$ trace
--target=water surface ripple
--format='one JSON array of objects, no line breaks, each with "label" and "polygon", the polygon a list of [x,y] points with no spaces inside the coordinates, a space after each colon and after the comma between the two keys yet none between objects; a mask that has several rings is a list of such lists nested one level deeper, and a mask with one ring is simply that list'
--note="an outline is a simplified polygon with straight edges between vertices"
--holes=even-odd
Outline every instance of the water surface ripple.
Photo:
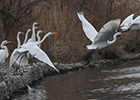
[{"label": "water surface ripple", "polygon": [[[37,90],[36,91],[31,93],[29,92],[15,97],[13,100],[140,100],[140,61],[135,61],[137,62],[129,62],[117,65],[110,66],[106,66],[101,68],[93,68],[80,71],[70,72],[66,74],[62,74],[55,76],[49,76],[42,80],[37,86],[33,86],[33,89]],[[28,99],[23,99],[26,97]],[[38,99],[33,99],[36,98]]]}]

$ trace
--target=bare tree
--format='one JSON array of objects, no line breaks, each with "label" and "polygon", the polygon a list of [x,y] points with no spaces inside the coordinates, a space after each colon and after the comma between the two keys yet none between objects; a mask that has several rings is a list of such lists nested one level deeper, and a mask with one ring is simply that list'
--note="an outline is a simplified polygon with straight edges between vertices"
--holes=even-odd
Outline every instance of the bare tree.
[{"label": "bare tree", "polygon": [[114,4],[115,0],[109,0],[108,5],[109,9],[109,13],[108,13],[106,18],[106,22],[110,21],[112,13],[116,12],[118,10],[125,5],[127,5],[125,4],[129,1],[127,0],[121,5],[122,6],[115,8],[117,9],[113,9],[113,2]]},{"label": "bare tree", "polygon": [[[31,18],[31,14],[34,8],[38,3],[42,1],[43,0],[31,0],[33,1],[27,0],[1,0],[0,3],[1,7],[0,8],[0,17],[3,23],[2,22],[5,33],[5,39],[6,39],[10,32],[10,30],[15,24],[17,28],[22,26],[32,20],[34,19]],[[22,21],[24,20],[26,19],[26,21]]]}]

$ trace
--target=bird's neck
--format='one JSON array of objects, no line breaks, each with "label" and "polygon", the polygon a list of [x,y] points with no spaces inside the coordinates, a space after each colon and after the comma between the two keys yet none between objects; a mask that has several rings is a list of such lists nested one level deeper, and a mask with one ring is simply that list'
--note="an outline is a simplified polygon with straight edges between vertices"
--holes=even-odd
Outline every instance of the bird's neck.
[{"label": "bird's neck", "polygon": [[41,41],[37,42],[37,45],[40,45],[47,37],[51,35],[50,33],[47,33],[43,38]]},{"label": "bird's neck", "polygon": [[34,41],[36,41],[35,34],[35,25],[33,23],[32,30],[32,36],[31,37],[32,41],[36,42]]},{"label": "bird's neck", "polygon": [[1,44],[1,48],[3,49],[7,49],[7,47],[3,44]]},{"label": "bird's neck", "polygon": [[20,48],[21,44],[20,42],[19,35],[21,33],[18,33],[17,37],[17,41],[18,43],[17,48]]},{"label": "bird's neck", "polygon": [[118,34],[117,33],[113,35],[113,40],[111,41],[108,40],[108,44],[110,45],[114,43],[116,41],[116,37],[120,34]]},{"label": "bird's neck", "polygon": [[40,40],[40,36],[38,35],[42,32],[38,32],[37,35],[37,37],[38,41],[37,39],[38,43]]},{"label": "bird's neck", "polygon": [[28,33],[30,32],[29,29],[26,33],[25,38],[23,44],[25,44],[26,43],[28,38]]}]

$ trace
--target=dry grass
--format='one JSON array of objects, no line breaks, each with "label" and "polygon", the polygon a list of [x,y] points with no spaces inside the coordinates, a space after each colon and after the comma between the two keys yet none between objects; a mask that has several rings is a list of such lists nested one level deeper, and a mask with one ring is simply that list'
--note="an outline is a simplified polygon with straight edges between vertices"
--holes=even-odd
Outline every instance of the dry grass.
[{"label": "dry grass", "polygon": [[[42,49],[47,53],[53,62],[60,62],[65,63],[78,62],[82,61],[82,56],[88,52],[90,52],[86,49],[86,45],[92,43],[87,38],[84,33],[82,29],[81,23],[78,18],[76,13],[81,9],[84,13],[89,22],[99,31],[100,29],[106,21],[108,17],[110,7],[109,0],[85,0],[83,6],[82,6],[82,1],[84,0],[45,0],[44,2],[36,6],[36,7],[33,12],[32,16],[34,19],[34,16],[38,15],[38,18],[35,20],[41,24],[38,25],[42,28],[41,29],[47,32],[53,31],[57,31],[59,33],[58,35],[54,35],[47,38],[42,45]],[[129,32],[126,36],[118,37],[116,42],[114,44],[107,47],[103,49],[98,51],[93,55],[93,59],[96,60],[100,59],[117,58],[124,56],[127,56],[135,53],[139,53],[139,48],[140,48],[139,44],[140,42],[139,35],[139,31],[135,31],[137,32]],[[119,18],[124,19],[130,14],[134,13],[135,17],[140,14],[139,8],[140,2],[137,1],[139,0],[128,0],[128,2],[124,5],[122,4],[126,1],[124,0],[118,0],[120,1],[115,0],[113,4],[112,9],[111,20]],[[9,46],[10,52],[15,48],[16,48],[16,35],[19,30],[26,32],[27,29],[32,27],[30,26],[33,22],[29,24],[17,29],[16,26],[11,29],[11,33],[13,34],[8,36],[8,39],[12,40],[14,42],[12,46]],[[45,36],[41,33],[41,37]],[[21,36],[22,40],[23,42],[23,36]],[[2,35],[4,38],[3,34]]]}]

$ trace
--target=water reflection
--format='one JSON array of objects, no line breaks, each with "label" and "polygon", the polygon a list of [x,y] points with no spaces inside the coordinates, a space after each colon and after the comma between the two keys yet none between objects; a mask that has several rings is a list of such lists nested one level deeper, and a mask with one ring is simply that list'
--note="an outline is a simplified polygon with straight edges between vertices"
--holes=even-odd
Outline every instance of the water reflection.
[{"label": "water reflection", "polygon": [[21,96],[14,99],[12,100],[46,100],[47,99],[46,92],[43,88],[42,86],[38,86],[35,88],[31,88],[30,86],[26,86],[28,87],[28,92],[23,95],[19,95]]},{"label": "water reflection", "polygon": [[[81,71],[72,72],[65,74],[54,76],[49,76],[39,83],[38,86],[37,86],[33,88],[39,92],[34,93],[33,91],[33,96],[32,96],[32,93],[27,96],[29,97],[31,97],[30,99],[14,99],[15,100],[103,100],[130,100],[139,100],[140,98],[140,78],[139,80],[140,74],[140,61],[136,61],[138,62],[128,62],[123,64],[99,68],[94,68],[88,69]],[[40,95],[41,97],[45,96],[45,98],[43,99],[31,99],[33,97],[35,95]],[[21,96],[17,98],[24,98]],[[40,90],[38,87],[40,87],[41,86]],[[25,96],[26,97],[27,95],[27,93]]]}]

